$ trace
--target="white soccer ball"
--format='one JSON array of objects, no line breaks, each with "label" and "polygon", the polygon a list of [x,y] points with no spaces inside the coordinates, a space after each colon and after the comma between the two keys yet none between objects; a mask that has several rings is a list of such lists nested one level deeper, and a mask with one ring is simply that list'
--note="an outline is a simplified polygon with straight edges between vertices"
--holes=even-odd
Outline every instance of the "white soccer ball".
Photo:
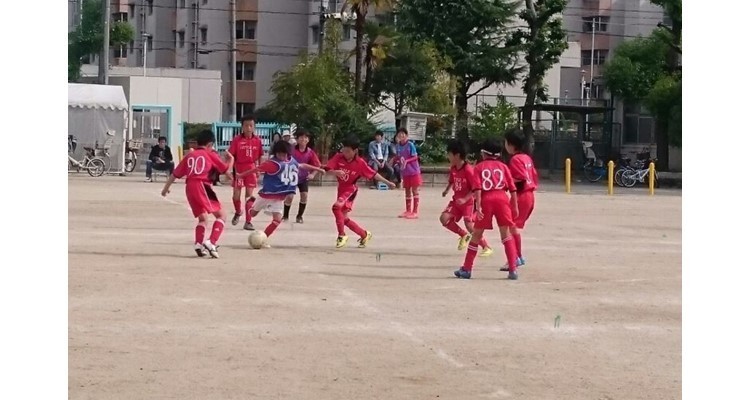
[{"label": "white soccer ball", "polygon": [[254,249],[261,249],[268,239],[266,233],[259,231],[253,231],[248,237],[248,242],[250,246]]}]

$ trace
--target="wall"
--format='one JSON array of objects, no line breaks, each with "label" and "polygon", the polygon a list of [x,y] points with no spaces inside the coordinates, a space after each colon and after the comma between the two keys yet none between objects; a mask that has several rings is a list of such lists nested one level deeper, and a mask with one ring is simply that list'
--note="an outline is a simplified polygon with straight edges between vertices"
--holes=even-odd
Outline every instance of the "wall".
[{"label": "wall", "polygon": [[176,150],[180,144],[179,124],[183,121],[182,80],[178,78],[167,78],[132,76],[133,77],[121,78],[129,80],[127,87],[126,96],[131,107],[135,105],[163,105],[172,107],[172,111],[170,125],[170,141],[169,146]]}]

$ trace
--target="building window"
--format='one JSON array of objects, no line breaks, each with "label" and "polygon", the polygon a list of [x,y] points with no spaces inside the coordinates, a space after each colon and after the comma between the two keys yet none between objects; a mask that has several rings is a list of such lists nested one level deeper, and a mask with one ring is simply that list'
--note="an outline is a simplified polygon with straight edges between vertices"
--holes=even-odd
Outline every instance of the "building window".
[{"label": "building window", "polygon": [[590,17],[583,17],[583,32],[592,32],[593,29],[596,32],[606,32],[610,18],[609,16],[594,16]]},{"label": "building window", "polygon": [[201,44],[203,45],[207,45],[207,27],[203,27],[201,28],[200,29],[200,36]]},{"label": "building window", "polygon": [[134,41],[131,40],[129,43],[129,53],[132,54],[134,50]]},{"label": "building window", "polygon": [[624,109],[624,119],[623,123],[624,143],[637,144],[652,144],[654,141],[653,132],[654,134],[654,119],[641,104],[626,103]]},{"label": "building window", "polygon": [[148,15],[152,15],[153,13],[153,0],[147,0],[148,10]]},{"label": "building window", "polygon": [[114,46],[114,58],[126,58],[127,56],[127,45],[121,45],[117,46]]},{"label": "building window", "polygon": [[208,0],[202,0],[202,4],[205,5],[208,3]]},{"label": "building window", "polygon": [[319,41],[320,31],[319,26],[313,26],[311,27],[312,31],[312,42],[313,44],[317,44]]},{"label": "building window", "polygon": [[131,17],[135,15],[135,3],[129,3],[128,6],[128,12]]},{"label": "building window", "polygon": [[[608,54],[608,49],[595,49],[593,52],[593,65],[603,65],[606,61]],[[581,50],[581,60],[582,66],[587,66],[591,65],[592,55],[591,50]]]},{"label": "building window", "polygon": [[244,115],[252,113],[255,111],[255,103],[236,103],[236,119],[237,121],[241,120]]},{"label": "building window", "polygon": [[351,25],[345,24],[343,26],[342,24],[343,34],[343,40],[350,40],[351,38]]},{"label": "building window", "polygon": [[239,81],[253,81],[254,77],[255,63],[251,62],[238,62],[236,69],[236,79]]},{"label": "building window", "polygon": [[180,0],[180,8],[182,8],[182,9],[186,8],[186,0]]},{"label": "building window", "polygon": [[254,40],[256,39],[255,35],[256,27],[256,21],[242,20],[236,22],[236,39],[243,39]]},{"label": "building window", "polygon": [[185,32],[183,31],[178,31],[178,47],[180,48],[184,48],[185,42]]},{"label": "building window", "polygon": [[149,52],[153,51],[154,47],[153,46],[153,36],[148,36],[147,40],[147,44],[148,50]]},{"label": "building window", "polygon": [[118,12],[120,13],[114,13],[112,14],[112,18],[113,22],[127,22],[128,20],[128,14],[123,12]]}]

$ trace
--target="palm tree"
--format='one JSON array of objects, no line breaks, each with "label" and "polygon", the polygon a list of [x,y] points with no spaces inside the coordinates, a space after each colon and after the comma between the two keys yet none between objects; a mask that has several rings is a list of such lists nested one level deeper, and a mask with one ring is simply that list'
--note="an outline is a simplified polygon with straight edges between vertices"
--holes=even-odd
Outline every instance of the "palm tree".
[{"label": "palm tree", "polygon": [[355,22],[356,41],[355,48],[355,73],[354,90],[355,100],[362,105],[365,101],[365,96],[362,95],[362,78],[363,56],[364,51],[363,44],[365,33],[366,19],[370,7],[374,6],[376,10],[384,10],[390,8],[396,0],[346,0],[342,6],[341,12],[343,13],[348,5],[352,12],[356,15]]}]

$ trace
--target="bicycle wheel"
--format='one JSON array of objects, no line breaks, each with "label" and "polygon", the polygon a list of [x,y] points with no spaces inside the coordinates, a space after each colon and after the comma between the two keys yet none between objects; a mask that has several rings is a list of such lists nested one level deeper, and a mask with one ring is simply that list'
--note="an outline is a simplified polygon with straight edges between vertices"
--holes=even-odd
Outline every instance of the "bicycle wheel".
[{"label": "bicycle wheel", "polygon": [[603,175],[596,166],[594,166],[593,162],[589,160],[584,166],[584,175],[589,182],[598,182],[603,176]]},{"label": "bicycle wheel", "polygon": [[124,171],[129,173],[133,172],[136,166],[137,159],[134,155],[133,153],[130,153],[125,161]]},{"label": "bicycle wheel", "polygon": [[105,167],[105,172],[108,173],[110,172],[111,168],[111,163],[112,165],[111,159],[109,155],[106,155],[98,157],[100,160],[101,158],[104,163]]},{"label": "bicycle wheel", "polygon": [[636,183],[637,181],[636,176],[637,172],[635,171],[628,171],[624,172],[621,178],[624,187],[632,188]]},{"label": "bicycle wheel", "polygon": [[93,177],[98,177],[103,175],[106,169],[103,159],[96,158],[91,160],[86,164],[86,169],[89,175]]},{"label": "bicycle wheel", "polygon": [[617,170],[614,175],[614,179],[616,184],[621,187],[625,187],[624,186],[622,182],[622,177],[626,170],[627,169],[624,168]]}]

